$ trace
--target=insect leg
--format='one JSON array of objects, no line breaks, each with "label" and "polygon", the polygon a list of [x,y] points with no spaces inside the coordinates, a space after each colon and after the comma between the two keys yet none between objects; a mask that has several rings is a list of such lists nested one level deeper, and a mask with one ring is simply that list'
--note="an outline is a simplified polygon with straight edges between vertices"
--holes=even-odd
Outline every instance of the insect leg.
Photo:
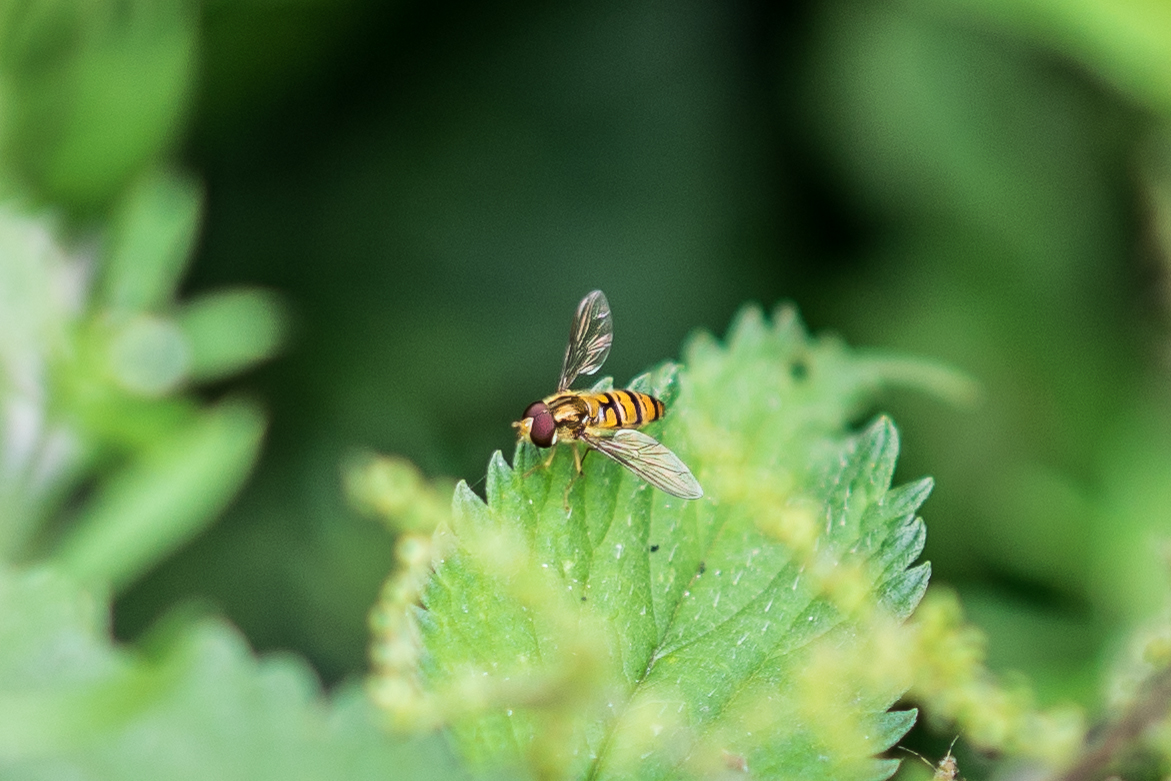
[{"label": "insect leg", "polygon": [[536,464],[522,474],[522,478],[527,478],[536,472],[541,469],[547,469],[551,464],[556,454],[556,448],[552,446],[549,450],[549,456],[541,462]]},{"label": "insect leg", "polygon": [[[574,441],[572,445],[576,468],[575,475],[567,482],[563,496],[563,507],[568,514],[570,509],[568,499],[570,491],[579,478],[582,476],[582,465],[584,457],[580,451],[578,442]],[[589,449],[587,447],[587,454]]]}]

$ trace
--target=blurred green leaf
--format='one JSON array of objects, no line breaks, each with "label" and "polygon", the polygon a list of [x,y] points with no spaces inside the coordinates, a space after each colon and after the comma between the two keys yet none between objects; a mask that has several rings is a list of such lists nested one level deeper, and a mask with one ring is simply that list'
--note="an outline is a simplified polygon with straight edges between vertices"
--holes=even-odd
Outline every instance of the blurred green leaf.
[{"label": "blurred green leaf", "polygon": [[172,143],[186,109],[193,76],[197,41],[196,4],[190,0],[99,0],[82,3],[64,3],[51,0],[15,0],[0,8],[0,159],[8,173],[34,192],[70,206],[89,208],[102,204],[123,184]]},{"label": "blurred green leaf", "polygon": [[1028,37],[1084,64],[1139,104],[1171,119],[1171,5],[1161,0],[919,0],[922,7],[934,10],[942,9],[962,17],[990,21],[1006,31]]},{"label": "blurred green leaf", "polygon": [[120,588],[208,525],[240,487],[255,462],[265,424],[261,412],[251,404],[229,403],[204,413],[196,401],[176,394],[192,380],[217,379],[271,353],[279,339],[280,312],[274,296],[253,291],[205,295],[186,309],[173,301],[193,241],[200,208],[198,189],[180,177],[158,173],[141,181],[123,208],[96,295],[91,282],[92,255],[64,241],[56,223],[9,208],[0,211],[0,437],[5,455],[0,461],[0,548],[9,560],[29,560],[50,549],[78,578],[110,578]]},{"label": "blurred green leaf", "polygon": [[33,217],[7,205],[0,209],[0,408],[3,414],[0,423],[0,558],[9,560],[18,554],[43,521],[44,506],[55,499],[81,459],[85,444],[76,432],[49,411],[50,400],[55,400],[53,373],[55,359],[71,354],[72,338],[83,315],[85,297],[86,263],[53,240],[58,225],[46,216]]},{"label": "blurred green leaf", "polygon": [[87,582],[108,582],[120,587],[198,532],[214,519],[246,478],[257,455],[265,425],[263,415],[252,405],[239,402],[227,402],[198,416],[190,425],[176,430],[135,457],[121,472],[116,473],[99,486],[94,497],[77,513],[70,531],[51,559],[65,571]]},{"label": "blurred green leaf", "polygon": [[109,372],[121,388],[137,396],[158,397],[173,391],[187,378],[191,361],[190,350],[183,333],[172,321],[161,317],[139,316],[122,323],[111,339],[107,351]]},{"label": "blurred green leaf", "polygon": [[156,171],[141,178],[127,193],[114,220],[110,247],[103,264],[97,294],[101,303],[116,311],[127,312],[156,311],[174,297],[194,247],[201,209],[201,193],[199,187],[189,179],[162,171]]},{"label": "blurred green leaf", "polygon": [[[413,608],[405,581],[391,580],[374,622],[381,631],[373,654],[384,666],[373,687],[381,703],[401,720],[448,719],[462,751],[478,766],[520,766],[541,777],[656,778],[703,776],[737,766],[769,778],[887,778],[898,762],[874,759],[911,727],[914,712],[887,712],[910,680],[905,672],[863,673],[900,652],[897,634],[885,631],[913,611],[926,586],[930,565],[913,566],[926,536],[915,512],[930,491],[931,481],[890,488],[899,442],[892,423],[882,417],[859,435],[847,435],[848,420],[885,379],[874,362],[857,359],[837,341],[809,339],[791,310],[781,309],[771,324],[752,308],[739,318],[725,347],[703,336],[690,343],[686,369],[668,365],[630,384],[669,403],[668,419],[650,430],[692,466],[707,495],[690,503],[653,489],[616,463],[593,454],[577,478],[570,448],[560,448],[546,467],[544,454],[522,442],[510,469],[498,452],[489,466],[486,504],[460,484],[450,527],[436,532],[432,577],[422,587],[422,609]],[[412,636],[420,642],[417,670],[410,665]]]},{"label": "blurred green leaf", "polygon": [[1171,556],[1171,526],[1168,522],[1168,509],[1171,505],[1171,412],[1164,403],[1134,403],[1121,415],[1099,454],[1101,482],[1097,492],[1096,519],[1089,544],[1093,554],[1092,567],[1087,585],[1090,596],[1103,613],[1129,629],[1167,607],[1167,587]]},{"label": "blurred green leaf", "polygon": [[258,781],[265,779],[456,779],[464,777],[437,741],[393,742],[375,728],[367,702],[352,689],[325,700],[309,668],[291,656],[255,659],[237,633],[218,621],[177,622],[152,637],[146,656],[110,644],[107,603],[50,570],[0,571],[0,774],[6,779],[190,779]]},{"label": "blurred green leaf", "polygon": [[196,381],[216,380],[244,369],[261,360],[272,356],[280,345],[285,325],[284,311],[274,294],[256,290],[233,290],[208,294],[185,303],[178,315],[178,323],[189,343],[192,355],[191,376]]}]

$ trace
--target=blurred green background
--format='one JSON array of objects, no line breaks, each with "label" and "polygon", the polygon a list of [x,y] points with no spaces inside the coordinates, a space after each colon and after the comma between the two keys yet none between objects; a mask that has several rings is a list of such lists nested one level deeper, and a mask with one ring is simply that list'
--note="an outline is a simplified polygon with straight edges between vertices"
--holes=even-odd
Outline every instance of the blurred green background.
[{"label": "blurred green background", "polygon": [[935,579],[958,587],[972,616],[990,633],[992,666],[1030,672],[1047,702],[1071,697],[1093,705],[1098,676],[1121,632],[1165,604],[1166,537],[1171,525],[1171,403],[1166,323],[1171,204],[1171,4],[1154,0],[811,0],[786,5],[708,0],[512,4],[273,0],[112,0],[87,4],[11,3],[0,9],[0,147],[4,194],[55,211],[77,237],[107,218],[140,172],[162,164],[194,175],[204,186],[202,229],[183,289],[188,296],[235,285],[277,292],[292,315],[284,352],[256,371],[200,390],[208,400],[241,391],[270,410],[269,436],[254,476],[214,526],[131,585],[117,601],[116,630],[132,639],[174,606],[197,600],[230,617],[257,647],[302,651],[329,683],[365,670],[366,614],[392,564],[391,538],[345,506],[340,465],[357,447],[406,454],[428,472],[479,480],[492,450],[512,451],[511,419],[555,382],[573,306],[591,288],[606,290],[618,333],[607,369],[619,382],[669,356],[696,327],[721,333],[742,302],[794,300],[813,329],[839,332],[852,344],[929,357],[968,371],[985,391],[973,410],[921,396],[893,395],[885,403],[904,433],[900,480],[934,474],[938,488],[925,507]]}]

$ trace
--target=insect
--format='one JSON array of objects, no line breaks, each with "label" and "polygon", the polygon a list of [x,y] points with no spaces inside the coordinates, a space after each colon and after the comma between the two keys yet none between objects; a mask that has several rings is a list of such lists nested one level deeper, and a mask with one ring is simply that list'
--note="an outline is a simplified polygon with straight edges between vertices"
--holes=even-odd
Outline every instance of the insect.
[{"label": "insect", "polygon": [[949,747],[946,755],[939,761],[938,765],[934,765],[917,752],[902,746],[898,746],[903,750],[917,757],[933,770],[932,781],[962,781],[959,776],[958,764],[952,752],[958,736],[958,734]]},{"label": "insect", "polygon": [[[513,423],[522,438],[541,448],[550,448],[559,442],[582,442],[617,462],[651,485],[679,498],[696,499],[703,495],[702,489],[686,465],[670,449],[636,428],[664,416],[664,404],[653,396],[633,390],[616,390],[596,393],[568,390],[578,375],[592,375],[601,367],[608,355],[613,337],[612,319],[608,302],[601,291],[595,290],[587,295],[577,307],[556,392],[527,406],[521,420]],[[575,448],[575,457],[580,472],[581,462]]]}]

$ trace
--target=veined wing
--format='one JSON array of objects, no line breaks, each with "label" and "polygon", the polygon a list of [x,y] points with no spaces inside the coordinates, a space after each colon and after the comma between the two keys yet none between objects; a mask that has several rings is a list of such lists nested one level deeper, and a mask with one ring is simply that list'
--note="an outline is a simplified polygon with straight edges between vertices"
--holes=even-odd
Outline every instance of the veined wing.
[{"label": "veined wing", "polygon": [[697,499],[703,496],[703,490],[686,465],[669,449],[651,437],[635,429],[620,429],[609,435],[601,435],[587,431],[582,433],[580,438],[593,448],[616,461],[653,486],[671,495],[686,499]]},{"label": "veined wing", "polygon": [[613,336],[611,312],[606,297],[599,289],[588,294],[579,304],[572,323],[571,332],[557,388],[559,392],[567,389],[580,374],[592,375],[600,368],[608,356]]}]

